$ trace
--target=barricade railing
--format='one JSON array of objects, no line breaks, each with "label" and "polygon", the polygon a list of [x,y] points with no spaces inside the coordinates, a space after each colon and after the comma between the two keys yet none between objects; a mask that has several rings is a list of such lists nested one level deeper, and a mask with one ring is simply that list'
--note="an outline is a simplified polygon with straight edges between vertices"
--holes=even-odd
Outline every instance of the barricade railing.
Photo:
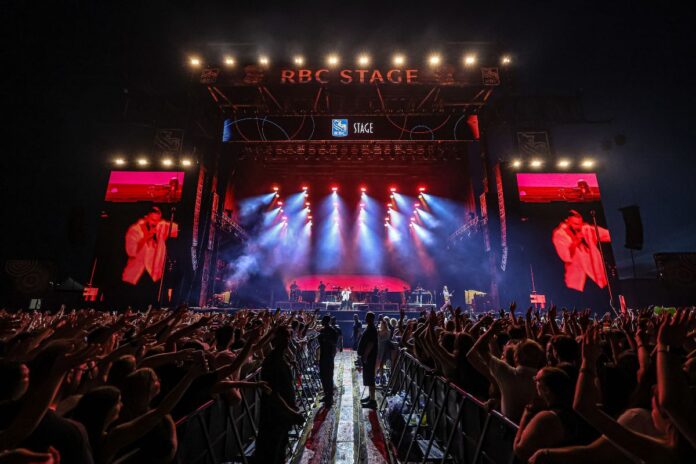
[{"label": "barricade railing", "polygon": [[[260,389],[255,389],[240,388],[241,401],[231,406],[223,400],[210,401],[200,407],[196,411],[177,421],[178,448],[175,462],[182,464],[235,463],[248,464],[254,452],[260,416]],[[316,339],[310,339],[304,344],[300,345],[295,353],[294,375],[297,380],[297,403],[301,411],[308,415],[319,391],[318,374],[312,361],[317,344]],[[260,369],[244,378],[248,381],[260,381]],[[298,426],[291,431],[291,439],[299,437],[301,428]]]},{"label": "barricade railing", "polygon": [[390,380],[379,408],[387,434],[395,450],[397,462],[446,463],[511,463],[515,461],[513,446],[517,425],[496,411],[489,411],[483,403],[425,366],[403,349],[393,369]]}]

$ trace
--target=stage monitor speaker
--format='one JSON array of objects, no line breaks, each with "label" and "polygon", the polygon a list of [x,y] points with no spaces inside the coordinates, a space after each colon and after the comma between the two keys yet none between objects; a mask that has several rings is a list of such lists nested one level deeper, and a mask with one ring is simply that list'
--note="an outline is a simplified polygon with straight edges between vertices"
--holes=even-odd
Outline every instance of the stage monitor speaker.
[{"label": "stage monitor speaker", "polygon": [[622,213],[626,231],[625,238],[625,248],[635,250],[641,250],[643,247],[643,228],[640,213],[640,208],[636,205],[633,205],[625,207],[619,209]]}]

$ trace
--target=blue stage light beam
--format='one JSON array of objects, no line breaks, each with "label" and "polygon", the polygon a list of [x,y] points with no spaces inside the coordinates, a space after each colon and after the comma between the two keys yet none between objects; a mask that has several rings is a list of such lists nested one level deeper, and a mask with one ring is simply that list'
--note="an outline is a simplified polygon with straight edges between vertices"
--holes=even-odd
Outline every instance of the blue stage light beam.
[{"label": "blue stage light beam", "polygon": [[373,273],[377,274],[382,272],[384,264],[384,250],[381,238],[383,234],[384,226],[384,212],[380,207],[377,201],[363,192],[360,198],[356,220],[354,227],[354,246],[357,250],[358,261],[356,267],[361,272]]},{"label": "blue stage light beam", "polygon": [[252,215],[258,213],[261,209],[271,204],[276,195],[275,191],[271,193],[244,199],[239,202],[239,214],[241,219],[244,220],[248,219]]}]

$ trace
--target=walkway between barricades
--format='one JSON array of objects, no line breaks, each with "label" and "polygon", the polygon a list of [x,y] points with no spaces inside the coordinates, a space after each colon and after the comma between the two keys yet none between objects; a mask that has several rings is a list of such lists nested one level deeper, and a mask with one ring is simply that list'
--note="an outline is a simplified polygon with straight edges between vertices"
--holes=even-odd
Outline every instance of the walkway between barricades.
[{"label": "walkway between barricades", "polygon": [[319,406],[311,422],[310,429],[302,446],[301,452],[297,452],[293,462],[297,464],[381,464],[389,462],[386,447],[376,411],[361,408],[360,401],[362,395],[366,395],[366,388],[363,392],[361,373],[357,371],[354,364],[355,356],[351,351],[337,352],[334,377],[336,395],[333,407],[328,410]]}]

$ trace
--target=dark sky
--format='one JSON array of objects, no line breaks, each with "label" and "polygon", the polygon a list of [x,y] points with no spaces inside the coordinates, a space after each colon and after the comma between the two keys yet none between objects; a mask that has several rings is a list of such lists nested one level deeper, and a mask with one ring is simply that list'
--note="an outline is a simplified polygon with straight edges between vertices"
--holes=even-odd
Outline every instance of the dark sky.
[{"label": "dark sky", "polygon": [[[288,54],[295,46],[304,50],[390,50],[398,46],[408,51],[423,50],[445,41],[492,41],[502,43],[514,56],[517,91],[526,94],[583,94],[588,117],[612,121],[597,128],[603,135],[624,134],[626,145],[596,153],[601,165],[600,178],[610,227],[619,238],[614,241],[619,267],[625,269],[630,261],[623,249],[623,227],[617,208],[636,202],[641,206],[645,228],[645,249],[637,254],[642,273],[652,273],[652,253],[659,251],[696,251],[696,186],[694,122],[694,19],[685,2],[466,2],[307,2],[291,2],[232,1],[60,2],[39,9],[17,1],[8,10],[5,39],[3,93],[7,133],[2,158],[2,190],[3,256],[51,258],[60,262],[63,271],[82,278],[92,250],[90,231],[96,219],[109,158],[117,149],[135,149],[141,142],[140,133],[162,123],[161,116],[144,108],[153,101],[166,100],[173,120],[182,112],[176,97],[186,80],[182,58],[198,44],[223,41],[256,43],[271,54]],[[113,134],[110,124],[124,112],[125,89],[143,104],[134,110],[141,116],[122,134]]]}]

